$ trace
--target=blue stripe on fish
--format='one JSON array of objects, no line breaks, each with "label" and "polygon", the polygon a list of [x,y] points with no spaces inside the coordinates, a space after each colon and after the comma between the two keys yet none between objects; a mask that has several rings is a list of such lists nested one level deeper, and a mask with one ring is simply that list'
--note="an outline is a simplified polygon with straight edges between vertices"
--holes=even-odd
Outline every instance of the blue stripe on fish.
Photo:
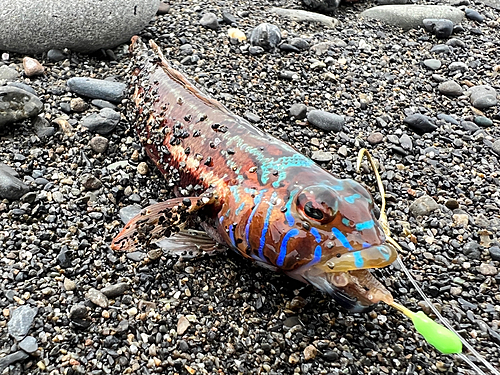
[{"label": "blue stripe on fish", "polygon": [[263,194],[268,190],[261,190],[258,195],[254,197],[254,206],[248,219],[245,228],[245,237],[247,245],[248,246],[250,246],[249,239],[249,233],[250,225],[261,201]]},{"label": "blue stripe on fish", "polygon": [[272,210],[274,207],[272,203],[276,198],[277,196],[277,192],[273,192],[271,198],[269,202],[269,205],[264,222],[264,223],[260,239],[260,242],[258,252],[260,258],[265,261],[264,254],[263,256],[263,251],[265,244],[265,237],[266,237],[269,225],[270,215],[271,217]]},{"label": "blue stripe on fish", "polygon": [[309,261],[309,265],[312,265],[316,263],[321,259],[322,255],[322,247],[319,245],[317,245],[315,249],[314,256],[314,257],[310,263]]},{"label": "blue stripe on fish", "polygon": [[289,200],[287,202],[285,206],[286,210],[285,213],[285,217],[289,226],[291,227],[295,224],[295,220],[292,214],[291,213],[291,206],[295,197],[295,196],[298,191],[299,190],[295,189],[290,194]]},{"label": "blue stripe on fish", "polygon": [[244,202],[236,209],[235,214],[237,217],[240,214],[243,209],[245,205],[245,202]]},{"label": "blue stripe on fish", "polygon": [[229,227],[229,235],[231,242],[234,247],[236,247],[236,244],[234,234],[234,226],[232,223]]},{"label": "blue stripe on fish", "polygon": [[374,227],[374,222],[373,220],[369,220],[364,222],[358,223],[356,225],[356,230],[361,231],[366,229],[370,229]]},{"label": "blue stripe on fish", "polygon": [[348,196],[344,198],[345,200],[346,201],[351,204],[354,204],[355,200],[361,198],[361,195],[359,194],[354,194],[350,196]]},{"label": "blue stripe on fish", "polygon": [[278,257],[276,263],[276,265],[280,267],[283,266],[284,261],[287,253],[287,249],[288,241],[292,238],[300,233],[298,229],[294,228],[292,229],[286,233],[281,243],[279,256]]},{"label": "blue stripe on fish", "polygon": [[386,247],[384,246],[377,246],[377,248],[386,261],[388,261],[390,257],[390,253]]},{"label": "blue stripe on fish", "polygon": [[321,237],[318,231],[315,227],[312,227],[310,231],[311,233],[315,238],[316,242],[321,242]]},{"label": "blue stripe on fish", "polygon": [[354,257],[355,261],[355,266],[358,268],[362,268],[364,264],[364,260],[361,254],[361,251],[357,251],[353,253],[352,253]]},{"label": "blue stripe on fish", "polygon": [[341,231],[334,227],[332,228],[332,232],[334,235],[341,243],[345,248],[351,251],[353,250],[352,246],[342,232],[339,232]]},{"label": "blue stripe on fish", "polygon": [[336,185],[332,186],[332,189],[338,191],[342,191],[344,188],[344,186],[342,185]]}]

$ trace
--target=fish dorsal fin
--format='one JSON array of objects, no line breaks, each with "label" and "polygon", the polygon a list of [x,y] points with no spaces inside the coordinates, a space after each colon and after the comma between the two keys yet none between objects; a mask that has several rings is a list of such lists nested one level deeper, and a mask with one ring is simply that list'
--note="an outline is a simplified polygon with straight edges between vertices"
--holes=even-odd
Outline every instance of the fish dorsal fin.
[{"label": "fish dorsal fin", "polygon": [[164,71],[168,74],[170,78],[176,82],[181,85],[189,92],[207,105],[213,108],[224,112],[229,115],[234,116],[230,111],[219,102],[209,97],[203,93],[197,88],[192,85],[180,72],[170,66],[158,45],[152,40],[150,40],[149,43],[152,49],[158,56],[161,60],[161,65]]}]

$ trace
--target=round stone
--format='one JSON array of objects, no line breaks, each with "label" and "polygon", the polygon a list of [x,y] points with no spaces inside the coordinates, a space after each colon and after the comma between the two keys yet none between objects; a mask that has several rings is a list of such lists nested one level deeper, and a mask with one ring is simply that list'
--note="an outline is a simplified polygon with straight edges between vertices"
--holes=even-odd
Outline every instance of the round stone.
[{"label": "round stone", "polygon": [[458,96],[462,95],[463,91],[460,85],[456,82],[452,80],[451,80],[440,83],[438,86],[438,90],[441,94],[449,96]]},{"label": "round stone", "polygon": [[448,19],[424,19],[423,22],[424,28],[428,31],[433,33],[437,38],[444,39],[450,37],[453,32],[454,23]]},{"label": "round stone", "polygon": [[200,24],[204,27],[209,29],[216,30],[219,28],[219,25],[217,17],[214,13],[209,12],[204,14],[200,20]]},{"label": "round stone", "polygon": [[332,131],[337,132],[341,131],[345,123],[345,119],[341,116],[336,114],[320,110],[311,110],[307,115],[307,119],[310,124],[325,131]]},{"label": "round stone", "polygon": [[277,47],[281,40],[281,32],[279,28],[275,25],[267,23],[262,23],[253,29],[250,38],[250,42],[252,46],[259,46],[266,49],[271,49]]},{"label": "round stone", "polygon": [[434,59],[425,59],[423,62],[424,65],[428,68],[432,70],[436,70],[440,68],[442,64],[440,60]]},{"label": "round stone", "polygon": [[431,132],[437,129],[437,126],[432,123],[429,117],[421,114],[414,114],[406,117],[402,122],[407,125],[416,131],[422,133],[426,133]]},{"label": "round stone", "polygon": [[0,9],[0,18],[2,22],[2,37],[0,41],[0,50],[10,51],[29,54],[41,53],[53,49],[62,49],[66,48],[79,52],[88,52],[115,47],[120,44],[129,41],[132,36],[140,32],[150,21],[155,14],[159,6],[159,0],[145,0],[141,1],[131,0],[82,0],[74,1],[69,4],[60,0],[34,0],[27,2],[21,2],[17,0],[3,0]]}]

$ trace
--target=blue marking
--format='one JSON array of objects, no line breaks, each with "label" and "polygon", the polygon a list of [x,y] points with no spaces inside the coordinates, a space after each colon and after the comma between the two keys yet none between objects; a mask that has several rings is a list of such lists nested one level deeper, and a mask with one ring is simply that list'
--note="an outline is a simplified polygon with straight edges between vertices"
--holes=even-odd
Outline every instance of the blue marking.
[{"label": "blue marking", "polygon": [[366,242],[365,241],[362,245],[363,248],[366,248],[371,247],[371,244],[370,244]]},{"label": "blue marking", "polygon": [[354,250],[353,249],[351,245],[347,239],[341,231],[334,227],[332,229],[332,232],[335,236],[341,243],[344,247],[350,251]]},{"label": "blue marking", "polygon": [[315,238],[316,242],[321,242],[321,237],[318,231],[315,227],[313,227],[310,229],[311,235],[312,233]]},{"label": "blue marking", "polygon": [[312,260],[307,264],[307,266],[311,266],[316,263],[320,260],[321,260],[322,254],[322,249],[320,245],[317,245],[315,249],[314,256]]},{"label": "blue marking", "polygon": [[366,229],[370,229],[374,227],[374,222],[373,220],[369,220],[364,222],[358,223],[356,225],[356,230],[361,231]]},{"label": "blue marking", "polygon": [[229,227],[229,234],[231,242],[234,247],[236,247],[236,244],[234,234],[234,227],[232,223]]},{"label": "blue marking", "polygon": [[343,224],[348,227],[350,227],[350,220],[346,218],[342,218],[341,220],[342,224]]},{"label": "blue marking", "polygon": [[350,196],[344,198],[348,203],[353,204],[357,198],[358,199],[362,197],[361,196],[360,194],[354,194]]},{"label": "blue marking", "polygon": [[386,247],[382,246],[378,246],[375,248],[377,248],[386,261],[388,261],[390,258],[390,253],[387,249]]},{"label": "blue marking", "polygon": [[238,186],[234,185],[232,186],[229,187],[229,188],[234,197],[235,202],[238,203],[240,200],[239,192],[238,190]]},{"label": "blue marking", "polygon": [[355,265],[358,269],[359,268],[363,267],[364,263],[364,260],[361,254],[361,251],[357,251],[353,253],[352,253],[354,257],[355,261]]},{"label": "blue marking", "polygon": [[245,202],[244,202],[236,209],[235,214],[237,216],[239,216],[245,205]]},{"label": "blue marking", "polygon": [[285,217],[289,226],[291,227],[295,224],[295,220],[292,214],[291,213],[291,206],[296,195],[298,191],[298,189],[294,189],[290,194],[289,200],[287,202],[285,206],[286,210],[285,213]]},{"label": "blue marking", "polygon": [[265,261],[264,255],[263,253],[263,249],[265,245],[265,238],[268,230],[270,218],[272,211],[274,207],[272,203],[276,198],[278,193],[274,192],[273,192],[270,200],[264,223],[261,235],[260,240],[258,252],[260,258]]},{"label": "blue marking", "polygon": [[335,185],[331,187],[333,188],[332,189],[337,191],[341,191],[345,188],[341,185]]},{"label": "blue marking", "polygon": [[285,234],[280,247],[280,252],[276,262],[276,265],[280,267],[283,265],[287,252],[287,248],[288,242],[291,238],[299,234],[300,233],[298,229],[297,228],[293,228]]},{"label": "blue marking", "polygon": [[252,210],[245,227],[245,235],[247,246],[249,246],[249,232],[251,221],[252,221],[255,214],[262,199],[263,194],[268,190],[265,189],[261,191],[260,191],[258,195],[254,197],[254,207]]},{"label": "blue marking", "polygon": [[224,216],[220,216],[219,218],[219,222],[221,226],[222,225],[224,218]]}]

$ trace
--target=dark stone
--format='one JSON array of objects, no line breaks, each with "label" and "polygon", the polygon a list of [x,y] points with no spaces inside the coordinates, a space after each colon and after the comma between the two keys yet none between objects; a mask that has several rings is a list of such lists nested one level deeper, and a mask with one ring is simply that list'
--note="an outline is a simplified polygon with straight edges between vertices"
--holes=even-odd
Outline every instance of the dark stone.
[{"label": "dark stone", "polygon": [[437,126],[431,122],[431,119],[427,116],[420,114],[414,114],[406,117],[403,121],[404,125],[405,124],[414,130],[419,133],[427,133],[432,132],[437,129]]},{"label": "dark stone", "polygon": [[340,3],[340,0],[302,0],[302,4],[307,8],[315,11],[327,13],[330,12],[335,11],[338,7]]},{"label": "dark stone", "polygon": [[295,103],[290,107],[289,111],[289,115],[294,118],[299,120],[302,119],[306,118],[307,112],[307,107],[305,104],[299,103]]},{"label": "dark stone", "polygon": [[480,246],[478,243],[474,242],[467,242],[463,247],[463,252],[469,259],[473,259],[478,260],[481,258]]},{"label": "dark stone", "polygon": [[67,84],[71,91],[90,98],[100,99],[119,103],[124,99],[126,92],[126,84],[118,82],[82,77],[73,77],[68,80]]},{"label": "dark stone", "polygon": [[465,12],[466,17],[472,20],[479,22],[483,22],[484,20],[484,16],[483,16],[478,12],[477,11],[472,9],[467,8],[466,7]]},{"label": "dark stone", "polygon": [[0,197],[11,200],[15,200],[20,198],[29,191],[29,187],[26,185],[19,179],[10,173],[4,168],[0,168]]},{"label": "dark stone", "polygon": [[281,33],[279,28],[275,25],[267,23],[262,23],[253,29],[250,36],[250,44],[253,46],[259,46],[265,49],[272,49],[276,48],[281,41]]},{"label": "dark stone", "polygon": [[491,257],[493,261],[500,261],[500,247],[496,246],[493,246],[488,249]]},{"label": "dark stone", "polygon": [[332,131],[337,132],[341,131],[345,124],[345,120],[343,116],[320,110],[311,110],[307,115],[307,119],[310,124],[325,131]]},{"label": "dark stone", "polygon": [[16,362],[25,360],[30,356],[25,352],[22,350],[20,350],[16,352],[5,356],[0,358],[0,373],[4,373],[3,372],[7,367]]},{"label": "dark stone", "polygon": [[109,108],[102,108],[98,114],[94,113],[87,116],[82,119],[81,124],[85,127],[89,129],[89,131],[101,134],[106,134],[112,131],[120,121],[120,113],[117,112]]},{"label": "dark stone", "polygon": [[66,54],[60,50],[56,49],[50,49],[47,53],[47,57],[49,61],[56,62],[64,60],[67,58]]},{"label": "dark stone", "polygon": [[423,24],[426,31],[431,32],[438,38],[443,39],[450,37],[453,32],[453,28],[454,24],[451,20],[445,19],[424,19]]},{"label": "dark stone", "polygon": [[305,39],[301,38],[291,38],[293,39],[289,40],[289,44],[301,50],[306,50],[310,48],[310,46],[308,42]]},{"label": "dark stone", "polygon": [[100,290],[106,297],[110,298],[114,298],[121,295],[130,288],[130,284],[123,282],[119,283],[118,283],[111,285],[110,285]]},{"label": "dark stone", "polygon": [[0,127],[38,115],[43,108],[43,105],[39,98],[27,91],[10,85],[6,86],[0,87]]},{"label": "dark stone", "polygon": [[236,18],[234,15],[227,11],[223,11],[222,14],[222,18],[225,23],[229,25],[237,24],[238,23]]}]

